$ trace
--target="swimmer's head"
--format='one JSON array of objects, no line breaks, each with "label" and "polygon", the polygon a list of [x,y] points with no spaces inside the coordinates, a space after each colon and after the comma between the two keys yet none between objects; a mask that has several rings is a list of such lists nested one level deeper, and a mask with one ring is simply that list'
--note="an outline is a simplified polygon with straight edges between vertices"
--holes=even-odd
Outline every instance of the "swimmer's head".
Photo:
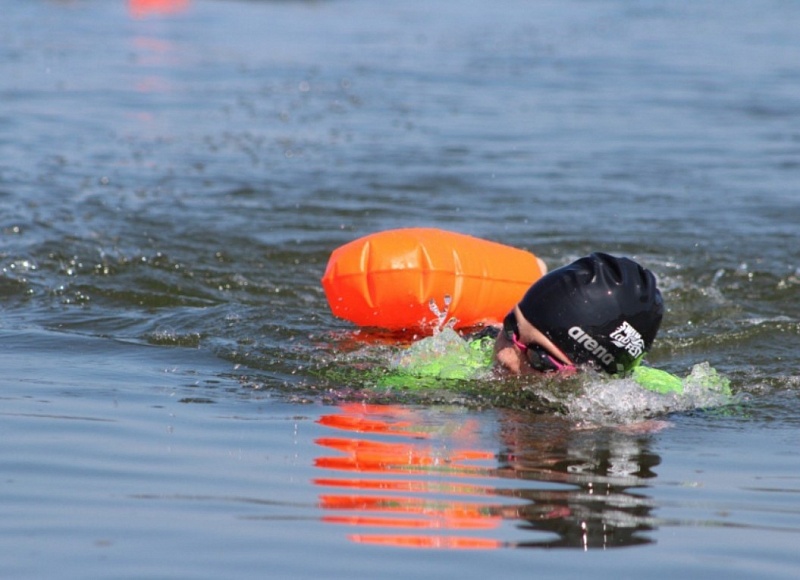
[{"label": "swimmer's head", "polygon": [[663,316],[663,301],[654,276],[651,272],[628,258],[618,258],[602,253],[595,253],[546,274],[530,288],[518,305],[519,312],[577,365],[590,364],[611,374],[631,370],[653,344]]}]

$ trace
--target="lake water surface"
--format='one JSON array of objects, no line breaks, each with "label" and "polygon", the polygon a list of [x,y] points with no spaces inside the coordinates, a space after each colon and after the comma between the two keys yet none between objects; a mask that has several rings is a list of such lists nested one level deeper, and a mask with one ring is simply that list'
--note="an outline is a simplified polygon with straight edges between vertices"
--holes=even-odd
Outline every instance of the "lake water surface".
[{"label": "lake water surface", "polygon": [[[455,1],[430,2],[182,0],[0,0],[0,362],[0,470],[0,574],[5,578],[409,578],[413,577],[794,578],[800,569],[800,250],[800,5],[795,2]],[[383,368],[408,339],[360,331],[331,315],[319,282],[331,250],[374,231],[411,226],[446,228],[534,251],[553,268],[595,249],[633,256],[657,274],[669,308],[650,363],[681,376],[716,371],[731,380],[734,399],[660,398],[623,381],[574,383],[552,403],[553,382],[501,379],[415,397],[375,389],[366,371]]]}]

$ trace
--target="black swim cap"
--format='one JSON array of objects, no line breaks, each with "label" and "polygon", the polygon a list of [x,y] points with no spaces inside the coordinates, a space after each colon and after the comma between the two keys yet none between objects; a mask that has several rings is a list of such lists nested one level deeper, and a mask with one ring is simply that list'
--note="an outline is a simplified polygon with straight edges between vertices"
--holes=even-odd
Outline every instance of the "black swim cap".
[{"label": "black swim cap", "polygon": [[658,331],[663,314],[663,301],[654,276],[651,272],[628,258],[618,258],[602,253],[594,253],[568,265],[550,272],[532,285],[518,305],[525,318],[544,334],[576,364],[591,363],[611,374],[630,370],[652,345]]}]

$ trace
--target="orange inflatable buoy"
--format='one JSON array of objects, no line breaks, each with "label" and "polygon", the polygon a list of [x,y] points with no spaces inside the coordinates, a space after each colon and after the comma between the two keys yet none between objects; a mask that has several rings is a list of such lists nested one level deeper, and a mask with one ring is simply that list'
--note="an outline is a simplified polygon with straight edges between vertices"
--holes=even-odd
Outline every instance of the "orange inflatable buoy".
[{"label": "orange inflatable buoy", "polygon": [[359,325],[389,329],[430,329],[443,323],[445,319],[456,319],[455,328],[499,322],[520,299],[532,283],[544,274],[544,264],[532,253],[512,247],[462,234],[431,228],[407,228],[374,233],[345,244],[332,252],[322,282],[328,302],[334,315]]}]

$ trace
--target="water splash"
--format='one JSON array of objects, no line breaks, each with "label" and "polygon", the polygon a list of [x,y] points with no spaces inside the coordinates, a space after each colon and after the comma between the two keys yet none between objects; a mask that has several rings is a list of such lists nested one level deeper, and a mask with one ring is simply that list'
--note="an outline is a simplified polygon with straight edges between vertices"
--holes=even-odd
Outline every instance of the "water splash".
[{"label": "water splash", "polygon": [[[469,342],[447,324],[442,329],[405,347],[369,346],[336,363],[360,367],[357,380],[363,381],[363,390],[380,392],[381,396],[407,401],[409,396],[423,405],[445,401],[456,404],[522,409],[534,412],[559,413],[582,425],[625,425],[673,413],[720,407],[736,402],[730,391],[729,381],[707,363],[696,364],[687,377],[673,379],[680,385],[676,392],[662,393],[641,384],[632,378],[618,378],[588,371],[567,377],[554,374],[522,376],[512,376],[493,369],[493,339]],[[377,371],[370,376],[364,365]]]},{"label": "water splash", "polygon": [[625,424],[672,413],[720,407],[730,404],[736,400],[731,394],[728,379],[722,376],[706,362],[694,365],[689,375],[682,380],[683,391],[664,394],[654,392],[644,388],[631,378],[610,378],[597,375],[589,375],[585,385],[579,394],[560,401],[567,410],[566,414],[574,420],[585,423],[602,425],[615,424]]},{"label": "water splash", "polygon": [[443,299],[444,309],[440,309],[434,298],[431,298],[429,302],[429,309],[437,317],[437,325],[434,331],[436,332],[444,329],[447,324],[450,328],[454,327],[457,321],[455,318],[448,320],[449,309],[452,301],[451,295],[445,295]]},{"label": "water splash", "polygon": [[390,363],[391,368],[418,377],[430,377],[442,379],[477,379],[486,376],[490,371],[491,360],[487,360],[487,353],[482,349],[474,348],[465,340],[448,324],[433,335],[416,342],[407,349],[400,352],[391,358]]}]

